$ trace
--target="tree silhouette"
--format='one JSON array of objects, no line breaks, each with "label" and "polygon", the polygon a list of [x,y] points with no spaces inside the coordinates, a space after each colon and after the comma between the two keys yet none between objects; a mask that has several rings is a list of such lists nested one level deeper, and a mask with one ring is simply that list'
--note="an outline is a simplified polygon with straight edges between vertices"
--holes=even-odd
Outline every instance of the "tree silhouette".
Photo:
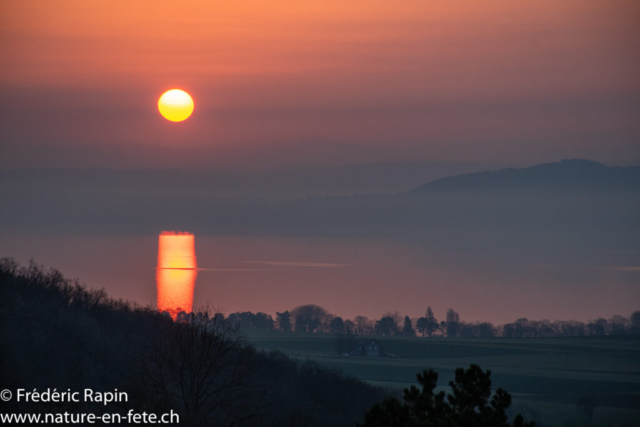
[{"label": "tree silhouette", "polygon": [[418,319],[416,323],[416,328],[424,337],[426,333],[430,338],[434,332],[438,330],[440,326],[430,306],[426,310],[426,316]]},{"label": "tree silhouette", "polygon": [[403,325],[402,335],[407,336],[415,336],[415,331],[412,325],[411,319],[407,316],[405,316],[404,321],[404,327]]},{"label": "tree silhouette", "polygon": [[343,332],[345,328],[345,324],[342,318],[340,317],[335,317],[331,320],[330,325],[330,329],[332,333],[338,333]]},{"label": "tree silhouette", "polygon": [[[161,338],[155,343],[153,355],[145,361],[144,370],[148,392],[155,395],[164,405],[179,408],[186,419],[187,424],[192,426],[209,425],[232,426],[244,420],[259,416],[262,410],[260,401],[253,407],[248,407],[247,403],[251,401],[252,368],[256,354],[243,340],[237,329],[225,323],[218,324],[209,319],[201,324],[184,324],[176,323],[172,326],[168,335]],[[244,411],[237,411],[242,406]]]},{"label": "tree silhouette", "polygon": [[439,325],[430,306],[428,306],[426,314],[426,331],[429,337],[431,337],[433,333],[439,329]]},{"label": "tree silhouette", "polygon": [[296,307],[290,312],[295,322],[295,330],[299,332],[313,332],[322,327],[328,316],[327,311],[321,307],[313,304],[309,304]]},{"label": "tree silhouette", "polygon": [[444,390],[436,394],[434,391],[437,385],[438,375],[433,369],[426,370],[416,376],[421,388],[414,386],[404,390],[404,404],[394,398],[388,398],[380,403],[376,403],[365,415],[365,421],[360,427],[533,427],[535,423],[525,423],[523,417],[519,414],[514,418],[513,423],[509,423],[506,411],[511,404],[511,395],[499,387],[492,396],[491,387],[490,370],[484,371],[477,365],[471,365],[469,369],[458,368],[455,372],[455,380],[450,382],[452,393],[446,396]]},{"label": "tree silhouette", "polygon": [[374,326],[373,321],[364,316],[355,316],[354,322],[356,326],[355,333],[365,335],[370,335],[374,333]]},{"label": "tree silhouette", "polygon": [[603,336],[606,335],[608,324],[607,320],[603,318],[599,318],[590,322],[587,326],[591,335]]},{"label": "tree silhouette", "polygon": [[290,311],[286,311],[281,313],[280,312],[276,312],[276,322],[278,326],[278,329],[285,332],[291,332],[292,330],[291,316],[289,312]]},{"label": "tree silhouette", "polygon": [[[376,402],[388,395],[386,391],[314,362],[295,360],[277,351],[257,351],[248,341],[236,323],[209,309],[204,312],[184,313],[179,322],[151,307],[141,307],[125,301],[111,298],[104,291],[89,289],[54,270],[45,270],[33,263],[23,267],[12,260],[0,257],[0,385],[13,390],[19,387],[32,390],[51,383],[60,390],[89,388],[95,391],[126,391],[130,401],[118,403],[116,411],[124,413],[133,408],[136,412],[165,413],[170,408],[180,416],[181,425],[196,427],[201,425],[257,427],[278,426],[353,426],[362,419],[362,414]],[[91,402],[51,402],[25,406],[3,401],[5,412],[62,413],[103,412]]]},{"label": "tree silhouette", "polygon": [[640,310],[633,312],[630,317],[631,328],[631,332],[635,334],[639,334],[640,332]]},{"label": "tree silhouette", "polygon": [[229,315],[228,320],[232,323],[242,328],[250,328],[255,329],[270,330],[274,328],[274,322],[271,316],[262,312],[255,313],[249,312],[237,312]]},{"label": "tree silhouette", "polygon": [[611,335],[622,335],[626,333],[629,328],[630,321],[622,316],[620,315],[615,315],[610,318],[608,322]]},{"label": "tree silhouette", "polygon": [[457,337],[460,327],[460,318],[458,313],[451,308],[448,309],[446,316],[446,329],[447,337]]},{"label": "tree silhouette", "polygon": [[416,330],[424,337],[427,332],[427,319],[424,317],[420,317],[416,322]]},{"label": "tree silhouette", "polygon": [[384,335],[387,336],[396,335],[398,331],[397,322],[390,316],[385,316],[375,323],[375,332],[380,335]]}]

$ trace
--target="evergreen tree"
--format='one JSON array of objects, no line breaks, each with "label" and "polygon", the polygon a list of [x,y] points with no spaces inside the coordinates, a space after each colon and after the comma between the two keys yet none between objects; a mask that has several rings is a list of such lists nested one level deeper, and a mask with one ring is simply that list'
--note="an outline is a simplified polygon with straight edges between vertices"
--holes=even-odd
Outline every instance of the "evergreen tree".
[{"label": "evergreen tree", "polygon": [[403,328],[402,333],[405,336],[415,336],[415,331],[412,325],[411,319],[407,316],[405,316],[404,320],[404,324]]},{"label": "evergreen tree", "polygon": [[359,427],[533,427],[535,423],[525,423],[523,418],[519,413],[510,424],[506,412],[511,403],[511,395],[499,387],[492,396],[491,387],[490,370],[484,371],[477,365],[471,365],[469,369],[458,368],[455,372],[455,379],[449,383],[453,392],[447,396],[443,390],[436,394],[434,391],[437,386],[438,374],[432,369],[426,370],[416,376],[421,388],[414,386],[404,390],[404,404],[395,398],[388,398],[374,405],[365,415],[365,422]]}]

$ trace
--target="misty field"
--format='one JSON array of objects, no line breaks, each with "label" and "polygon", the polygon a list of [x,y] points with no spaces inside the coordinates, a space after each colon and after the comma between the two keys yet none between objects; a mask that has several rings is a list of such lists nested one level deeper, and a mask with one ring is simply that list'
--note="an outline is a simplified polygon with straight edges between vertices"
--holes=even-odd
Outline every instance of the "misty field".
[{"label": "misty field", "polygon": [[535,420],[539,426],[551,425],[560,426],[582,425],[588,420],[587,411],[576,404],[582,399],[594,401],[593,423],[599,425],[631,426],[640,423],[640,336],[574,338],[516,339],[495,338],[491,339],[394,338],[373,337],[383,351],[396,356],[373,358],[339,356],[336,350],[335,337],[325,334],[283,333],[278,331],[247,330],[251,342],[261,349],[277,349],[293,357],[314,359],[328,366],[336,367],[370,383],[399,389],[415,383],[415,374],[431,367],[439,372],[439,382],[444,388],[452,378],[455,367],[467,367],[474,362],[484,369],[491,369],[494,389],[500,386],[510,392],[514,399],[512,407],[513,413],[520,412],[529,420]]}]

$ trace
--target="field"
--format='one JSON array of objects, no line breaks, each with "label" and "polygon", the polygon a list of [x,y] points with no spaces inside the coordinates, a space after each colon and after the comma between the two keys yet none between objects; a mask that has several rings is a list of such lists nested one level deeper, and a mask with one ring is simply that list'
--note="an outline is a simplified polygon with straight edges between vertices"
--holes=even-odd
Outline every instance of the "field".
[{"label": "field", "polygon": [[394,338],[374,337],[384,351],[397,357],[364,358],[344,357],[336,352],[335,337],[325,334],[284,333],[277,331],[247,330],[248,339],[261,349],[276,349],[296,358],[316,360],[326,365],[336,367],[365,381],[378,385],[399,389],[415,383],[415,374],[431,367],[439,372],[439,384],[444,388],[452,378],[455,367],[467,367],[472,363],[478,364],[484,369],[491,369],[494,388],[503,387],[513,395],[513,413],[520,412],[528,419],[534,419],[539,426],[583,426],[588,417],[576,404],[581,397],[592,396],[597,405],[593,415],[593,424],[605,426],[640,426],[640,340],[639,336],[529,339],[486,339]]}]

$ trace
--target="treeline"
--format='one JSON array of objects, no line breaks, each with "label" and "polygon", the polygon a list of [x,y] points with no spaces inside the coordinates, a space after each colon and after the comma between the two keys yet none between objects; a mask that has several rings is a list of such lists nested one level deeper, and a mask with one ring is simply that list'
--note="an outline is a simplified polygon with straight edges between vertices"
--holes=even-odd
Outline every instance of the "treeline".
[{"label": "treeline", "polygon": [[[234,322],[209,312],[180,316],[190,321],[174,322],[170,317],[151,308],[140,307],[126,301],[112,299],[104,291],[88,289],[79,283],[68,280],[56,270],[46,271],[34,264],[24,267],[7,258],[0,261],[0,385],[16,394],[16,389],[36,390],[81,391],[88,388],[95,392],[122,391],[128,393],[128,401],[105,405],[97,403],[46,403],[2,402],[4,413],[92,413],[96,415],[118,413],[125,416],[128,411],[164,414],[172,410],[180,415],[180,426],[235,426],[258,427],[294,426],[352,426],[361,421],[366,410],[389,395],[387,391],[311,361],[296,361],[279,352],[260,352],[247,342],[242,332]],[[261,326],[262,316],[243,316],[256,326]]]},{"label": "treeline", "polygon": [[497,326],[487,322],[461,322],[459,313],[450,308],[447,312],[444,320],[438,321],[430,307],[425,311],[425,316],[418,318],[403,317],[398,312],[388,313],[377,320],[358,315],[352,320],[333,315],[323,308],[312,304],[295,307],[292,311],[277,312],[274,320],[271,315],[264,313],[241,312],[230,314],[227,320],[241,328],[319,333],[349,333],[363,335],[404,336],[479,338],[503,337],[510,338],[558,337],[600,336],[613,335],[640,334],[640,311],[636,311],[628,317],[616,315],[608,319],[600,318],[585,323],[580,321],[559,321],[518,319],[514,322]]}]

